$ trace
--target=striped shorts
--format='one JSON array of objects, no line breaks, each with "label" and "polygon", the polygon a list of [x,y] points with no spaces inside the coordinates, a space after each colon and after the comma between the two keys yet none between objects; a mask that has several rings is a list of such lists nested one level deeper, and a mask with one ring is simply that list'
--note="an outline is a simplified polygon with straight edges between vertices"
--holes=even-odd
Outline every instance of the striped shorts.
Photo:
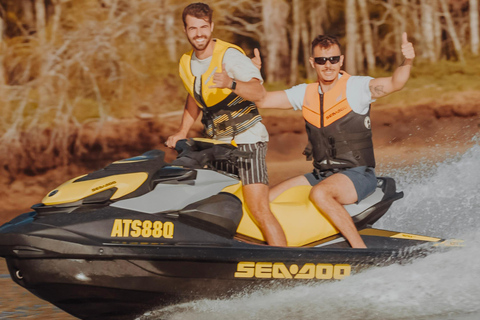
[{"label": "striped shorts", "polygon": [[217,161],[212,164],[218,170],[219,170],[238,175],[244,185],[260,183],[268,185],[268,176],[266,163],[265,159],[268,147],[268,142],[260,142],[253,144],[239,144],[237,148],[241,151],[252,152],[251,156],[238,158],[237,165],[223,161]]}]

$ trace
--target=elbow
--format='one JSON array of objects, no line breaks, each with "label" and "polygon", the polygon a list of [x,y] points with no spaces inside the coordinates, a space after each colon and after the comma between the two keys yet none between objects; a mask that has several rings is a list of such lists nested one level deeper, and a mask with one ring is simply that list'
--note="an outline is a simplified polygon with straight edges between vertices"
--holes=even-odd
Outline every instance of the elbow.
[{"label": "elbow", "polygon": [[258,106],[256,107],[262,108],[264,104],[267,93],[264,87],[260,85],[260,89],[256,91],[256,93],[253,100],[252,101]]},{"label": "elbow", "polygon": [[401,82],[403,83],[398,83],[394,85],[393,84],[392,92],[394,92],[402,90],[405,86],[406,82]]}]

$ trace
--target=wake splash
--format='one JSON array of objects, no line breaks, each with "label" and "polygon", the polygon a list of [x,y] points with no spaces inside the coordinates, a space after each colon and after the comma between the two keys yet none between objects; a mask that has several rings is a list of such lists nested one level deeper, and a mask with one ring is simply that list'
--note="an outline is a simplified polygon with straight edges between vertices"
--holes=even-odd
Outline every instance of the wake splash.
[{"label": "wake splash", "polygon": [[402,190],[405,194],[404,198],[394,203],[391,208],[381,220],[376,223],[375,227],[436,236],[444,238],[457,237],[463,238],[470,233],[476,233],[480,226],[480,139],[476,139],[478,143],[462,155],[457,155],[441,163],[421,163],[414,167],[408,167],[388,172],[384,175],[389,175],[397,180],[397,190]]},{"label": "wake splash", "polygon": [[371,269],[337,282],[299,286],[287,289],[265,290],[224,300],[203,300],[174,306],[153,311],[138,319],[199,320],[228,319],[232,320],[265,319],[352,319],[392,320],[401,319],[444,320],[450,319],[471,320],[480,318],[480,209],[480,147],[478,143],[466,153],[437,164],[421,163],[414,167],[405,168],[384,174],[396,178],[398,190],[405,191],[405,198],[396,202],[386,215],[374,227],[446,238],[457,238],[465,240],[465,247],[432,254],[424,258],[419,258],[406,265],[395,265]]}]

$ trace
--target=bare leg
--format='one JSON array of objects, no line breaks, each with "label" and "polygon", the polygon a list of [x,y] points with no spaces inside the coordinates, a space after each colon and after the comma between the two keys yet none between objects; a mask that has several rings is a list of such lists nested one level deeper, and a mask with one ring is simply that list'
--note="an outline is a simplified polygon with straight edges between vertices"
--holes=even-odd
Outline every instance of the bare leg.
[{"label": "bare leg", "polygon": [[348,241],[353,248],[367,248],[363,240],[360,236],[349,214],[343,206],[346,204],[351,204],[357,201],[357,194],[352,181],[346,176],[342,174],[334,174],[313,187],[309,197],[317,207],[322,209],[329,219]]},{"label": "bare leg", "polygon": [[271,202],[277,198],[277,197],[285,191],[295,186],[306,185],[310,185],[309,181],[305,178],[306,177],[302,175],[300,176],[294,177],[284,181],[276,185],[270,189],[269,197]]},{"label": "bare leg", "polygon": [[267,241],[268,244],[274,246],[280,246],[284,247],[287,246],[287,241],[283,229],[273,214],[270,209],[268,198],[269,188],[266,184],[256,183],[243,186],[243,193],[247,206],[254,217]]}]

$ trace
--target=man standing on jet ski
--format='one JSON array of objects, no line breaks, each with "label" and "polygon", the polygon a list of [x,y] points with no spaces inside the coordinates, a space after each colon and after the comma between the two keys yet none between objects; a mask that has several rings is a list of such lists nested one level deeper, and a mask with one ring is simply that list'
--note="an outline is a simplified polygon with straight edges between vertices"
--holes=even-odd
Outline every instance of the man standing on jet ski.
[{"label": "man standing on jet ski", "polygon": [[[302,110],[306,125],[309,142],[305,154],[313,156],[314,171],[310,173],[287,180],[272,188],[270,192],[271,201],[290,187],[301,185],[313,185],[309,198],[324,212],[353,248],[367,248],[350,217],[343,205],[359,202],[375,191],[377,182],[374,169],[375,162],[369,113],[371,103],[380,98],[403,88],[409,78],[415,54],[412,43],[408,42],[406,32],[402,36],[402,45],[401,49],[405,59],[401,66],[396,69],[391,77],[376,78],[361,76],[352,76],[340,70],[344,60],[338,40],[335,36],[323,35],[316,37],[312,43],[312,56],[309,63],[317,72],[317,82],[309,84],[300,84],[284,91],[268,92],[261,101],[256,101],[258,107]],[[256,50],[254,61],[260,65],[261,61]]]},{"label": "man standing on jet ski", "polygon": [[240,151],[246,151],[252,154],[249,158],[241,158],[236,167],[226,164],[219,164],[218,169],[233,173],[238,173],[242,181],[244,198],[247,206],[259,225],[269,245],[286,246],[286,239],[282,228],[270,210],[268,198],[269,193],[268,180],[265,158],[267,148],[268,134],[257,108],[252,101],[259,100],[265,93],[260,72],[253,64],[240,47],[211,37],[214,26],[212,19],[213,10],[205,3],[192,3],[184,9],[183,16],[184,30],[193,50],[183,55],[180,60],[179,72],[188,93],[182,120],[179,131],[167,139],[166,145],[173,149],[178,140],[186,138],[189,130],[202,110],[203,114],[202,120],[207,137],[237,144]]}]

